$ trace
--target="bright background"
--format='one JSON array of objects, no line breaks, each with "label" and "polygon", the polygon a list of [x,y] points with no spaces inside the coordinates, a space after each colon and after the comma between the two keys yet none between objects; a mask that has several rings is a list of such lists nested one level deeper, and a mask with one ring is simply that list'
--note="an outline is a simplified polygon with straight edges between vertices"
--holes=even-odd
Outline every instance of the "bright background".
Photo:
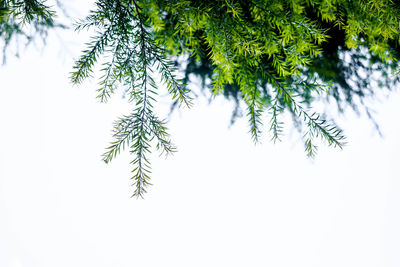
[{"label": "bright background", "polygon": [[[232,103],[218,97],[210,106],[206,97],[199,97],[194,108],[176,111],[169,120],[169,130],[179,151],[168,159],[152,154],[152,185],[144,200],[131,198],[130,155],[124,152],[108,166],[101,161],[101,155],[111,139],[112,123],[118,116],[129,113],[130,107],[118,93],[109,104],[100,104],[96,99],[97,80],[91,80],[78,87],[72,87],[68,79],[74,59],[78,56],[87,35],[64,31],[51,35],[44,49],[33,46],[22,50],[20,60],[10,55],[6,65],[0,67],[0,267],[41,267],[172,266],[176,267],[263,266],[285,267],[300,266],[349,267],[400,266],[400,95],[399,91],[371,102],[384,137],[379,136],[365,116],[360,118],[351,112],[336,119],[347,135],[349,144],[342,150],[321,146],[315,160],[307,159],[295,132],[286,127],[284,142],[273,145],[267,132],[262,144],[255,146],[251,140],[245,117],[229,128]],[[161,115],[169,112],[168,98],[161,97],[158,108]],[[87,7],[79,6],[79,13],[84,14]]]}]

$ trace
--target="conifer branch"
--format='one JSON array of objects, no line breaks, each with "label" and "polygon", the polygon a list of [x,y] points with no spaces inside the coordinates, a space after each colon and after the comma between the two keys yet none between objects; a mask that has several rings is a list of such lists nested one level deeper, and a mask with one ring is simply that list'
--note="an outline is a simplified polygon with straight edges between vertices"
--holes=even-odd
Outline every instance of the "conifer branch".
[{"label": "conifer branch", "polygon": [[109,25],[108,29],[97,37],[92,38],[94,42],[90,44],[88,49],[84,51],[82,56],[76,62],[74,68],[75,71],[71,74],[71,80],[73,84],[78,84],[82,82],[86,78],[87,78],[92,71],[92,66],[96,63],[98,55],[103,52],[105,47],[107,44],[113,25]]},{"label": "conifer branch", "polygon": [[344,141],[345,137],[342,133],[342,131],[335,126],[328,123],[326,120],[320,119],[320,116],[315,113],[311,115],[308,114],[301,105],[299,105],[290,92],[278,81],[274,81],[274,85],[278,95],[282,95],[287,103],[299,117],[303,117],[303,119],[306,123],[308,128],[306,144],[306,151],[309,156],[315,156],[316,147],[311,142],[313,137],[321,137],[327,141],[329,145],[333,145],[334,147],[338,147],[342,149],[346,143]]},{"label": "conifer branch", "polygon": [[262,124],[260,119],[262,112],[262,103],[260,100],[260,93],[256,85],[252,88],[252,91],[250,95],[250,99],[248,99],[249,103],[248,104],[248,114],[250,121],[250,132],[254,142],[257,143],[259,142],[259,137],[261,133],[261,131],[258,127]]},{"label": "conifer branch", "polygon": [[282,127],[281,125],[282,123],[278,121],[278,116],[281,110],[281,109],[279,106],[278,100],[276,97],[270,109],[271,118],[270,123],[270,131],[272,132],[272,136],[271,140],[275,143],[277,141],[281,141],[280,136],[282,132]]},{"label": "conifer branch", "polygon": [[123,45],[119,38],[112,54],[112,61],[104,63],[105,68],[101,69],[106,73],[100,78],[100,88],[97,89],[98,94],[97,97],[103,103],[107,102],[110,97],[114,92],[117,82],[121,80],[121,75],[118,75],[117,71],[118,67],[118,62]]},{"label": "conifer branch", "polygon": [[168,91],[172,96],[173,100],[177,101],[181,104],[183,103],[185,106],[190,108],[193,104],[192,99],[189,95],[189,91],[182,82],[182,80],[178,81],[172,73],[175,70],[170,62],[167,62],[167,60],[157,49],[153,49],[153,53],[152,54],[157,61],[159,70],[162,75],[161,77],[162,81],[166,84]]},{"label": "conifer branch", "polygon": [[136,115],[132,114],[133,115],[121,117],[118,121],[114,123],[113,132],[113,137],[115,140],[111,144],[106,150],[106,151],[103,155],[103,159],[107,164],[118,155],[122,148],[122,151],[126,147],[130,146],[130,143],[136,134],[138,120],[134,120]]}]

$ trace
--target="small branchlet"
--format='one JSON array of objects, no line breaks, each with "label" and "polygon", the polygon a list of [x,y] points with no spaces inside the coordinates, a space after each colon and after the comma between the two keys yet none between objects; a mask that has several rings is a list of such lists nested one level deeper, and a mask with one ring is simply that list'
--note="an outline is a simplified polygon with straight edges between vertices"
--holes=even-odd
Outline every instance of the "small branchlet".
[{"label": "small branchlet", "polygon": [[327,141],[329,146],[338,147],[342,149],[345,144],[346,144],[345,139],[346,139],[342,131],[337,126],[330,123],[325,120],[320,118],[320,115],[315,113],[309,114],[302,106],[298,104],[293,94],[288,86],[281,82],[275,80],[273,83],[278,97],[282,97],[285,101],[286,105],[299,117],[303,119],[307,127],[307,131],[304,135],[305,141],[305,149],[308,156],[313,157],[315,156],[317,150],[317,146],[313,144],[313,139],[316,137],[321,139]]}]

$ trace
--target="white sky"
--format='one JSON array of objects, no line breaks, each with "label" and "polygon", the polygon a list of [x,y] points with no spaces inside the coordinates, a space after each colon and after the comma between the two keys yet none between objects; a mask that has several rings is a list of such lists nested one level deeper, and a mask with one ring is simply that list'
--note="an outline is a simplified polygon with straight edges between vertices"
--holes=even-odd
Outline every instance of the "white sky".
[{"label": "white sky", "polygon": [[[281,267],[304,266],[345,267],[400,266],[400,120],[400,96],[398,92],[373,103],[384,138],[380,138],[366,118],[360,118],[351,113],[338,120],[345,130],[349,143],[343,151],[322,146],[314,162],[307,159],[302,146],[286,127],[285,142],[274,145],[268,141],[268,133],[261,145],[253,146],[245,118],[228,129],[231,112],[231,104],[219,97],[211,106],[202,97],[193,109],[176,112],[169,122],[170,132],[179,152],[166,159],[152,155],[152,186],[143,201],[130,198],[134,188],[130,186],[130,156],[126,152],[108,166],[101,161],[101,155],[111,139],[112,122],[120,115],[128,113],[130,106],[117,94],[109,104],[99,104],[95,98],[96,80],[91,80],[79,87],[72,87],[68,80],[73,56],[77,56],[81,47],[77,45],[86,36],[60,32],[63,44],[53,35],[43,52],[32,47],[24,51],[20,60],[10,56],[6,65],[0,67],[0,267],[42,267],[175,266],[209,266],[272,266]],[[159,109],[162,115],[168,108],[167,100],[161,99]]]}]

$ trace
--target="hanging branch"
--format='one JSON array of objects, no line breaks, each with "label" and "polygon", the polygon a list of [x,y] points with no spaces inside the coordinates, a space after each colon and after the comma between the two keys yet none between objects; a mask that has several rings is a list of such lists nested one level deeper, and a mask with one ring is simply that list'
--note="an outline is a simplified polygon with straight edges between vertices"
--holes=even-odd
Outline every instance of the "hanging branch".
[{"label": "hanging branch", "polygon": [[151,166],[147,155],[150,153],[152,140],[156,139],[156,148],[167,155],[173,153],[176,149],[172,144],[164,122],[156,117],[152,111],[158,87],[152,76],[152,67],[156,64],[161,75],[161,79],[167,86],[169,92],[175,100],[190,106],[189,92],[173,74],[175,69],[166,57],[162,48],[157,46],[151,33],[147,28],[145,20],[142,14],[143,10],[136,1],[114,1],[98,0],[97,5],[100,9],[86,18],[86,20],[77,25],[77,29],[97,27],[106,29],[92,39],[84,53],[76,63],[74,72],[71,77],[72,82],[76,84],[88,77],[98,59],[110,53],[111,60],[106,60],[103,70],[104,74],[101,79],[98,98],[103,102],[107,100],[114,91],[115,87],[121,83],[128,86],[127,90],[130,96],[129,101],[134,102],[135,108],[132,113],[119,119],[114,125],[113,136],[114,140],[103,155],[103,159],[107,163],[111,161],[124,149],[128,147],[134,158],[131,163],[134,167],[132,171],[132,178],[135,189],[133,193],[134,197],[143,197],[150,183]]},{"label": "hanging branch", "polygon": [[287,105],[291,108],[298,117],[302,117],[308,128],[307,132],[304,135],[306,138],[305,144],[307,155],[314,158],[316,152],[317,146],[313,145],[312,141],[314,137],[320,137],[328,142],[328,145],[341,148],[346,144],[345,137],[340,129],[339,129],[334,125],[330,124],[325,120],[320,118],[318,114],[314,113],[310,115],[306,112],[302,106],[297,103],[297,102],[290,92],[285,87],[285,86],[278,81],[275,80],[273,83],[278,97],[283,96]]}]

